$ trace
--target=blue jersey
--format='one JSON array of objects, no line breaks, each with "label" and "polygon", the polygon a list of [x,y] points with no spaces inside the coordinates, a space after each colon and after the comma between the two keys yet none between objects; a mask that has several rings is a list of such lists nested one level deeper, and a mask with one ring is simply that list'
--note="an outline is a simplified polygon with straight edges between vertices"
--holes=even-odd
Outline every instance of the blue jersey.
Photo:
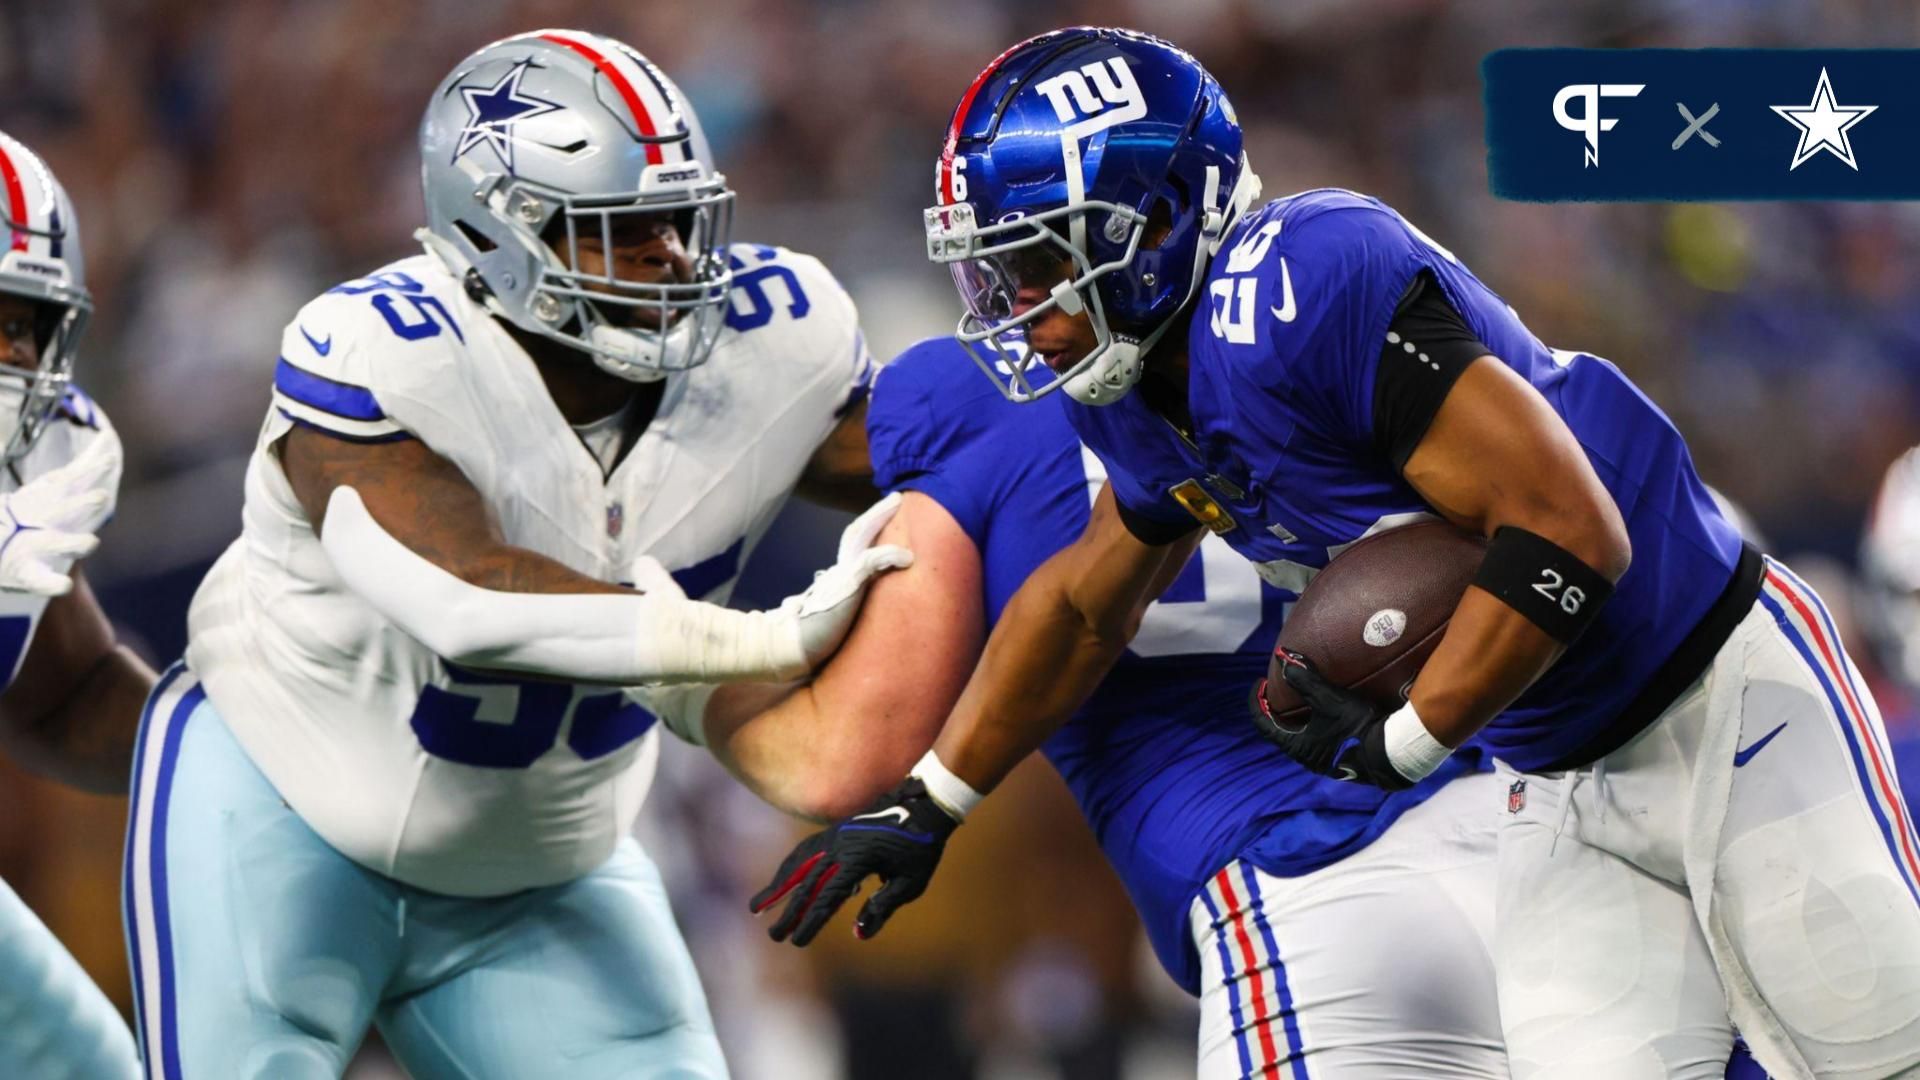
[{"label": "blue jersey", "polygon": [[[1044,745],[1043,752],[1064,778],[1139,910],[1159,959],[1179,984],[1197,995],[1199,967],[1186,922],[1191,903],[1210,875],[1238,856],[1275,875],[1296,875],[1326,865],[1363,846],[1444,781],[1476,764],[1468,754],[1424,786],[1396,795],[1312,776],[1264,740],[1249,721],[1249,690],[1265,672],[1286,599],[1218,539],[1210,536],[1168,591],[1149,608],[1131,648],[1085,707]],[[987,617],[995,622],[1013,593],[1040,564],[1081,535],[1103,478],[1099,461],[1080,444],[1055,397],[1024,406],[1009,403],[977,372],[959,345],[945,338],[919,343],[881,371],[870,406],[868,432],[877,481],[888,490],[919,490],[939,502],[963,528],[981,553]]]},{"label": "blue jersey", "polygon": [[1672,422],[1612,365],[1591,355],[1552,350],[1533,337],[1513,310],[1452,256],[1381,202],[1330,188],[1276,200],[1238,223],[1214,261],[1189,336],[1191,441],[1184,440],[1135,394],[1104,408],[1068,403],[1068,416],[1085,442],[1105,461],[1117,496],[1133,513],[1169,523],[1193,523],[1196,515],[1173,496],[1177,486],[1192,504],[1196,482],[1210,499],[1222,537],[1276,587],[1295,594],[1343,547],[1371,532],[1434,512],[1402,478],[1375,441],[1372,417],[1376,371],[1383,362],[1423,363],[1415,343],[1401,343],[1383,360],[1397,303],[1418,274],[1426,270],[1489,351],[1532,384],[1570,428],[1625,519],[1632,547],[1632,565],[1592,627],[1481,738],[1492,751],[1522,771],[1547,767],[1596,741],[1721,597],[1741,556],[1741,540],[1716,508]]}]

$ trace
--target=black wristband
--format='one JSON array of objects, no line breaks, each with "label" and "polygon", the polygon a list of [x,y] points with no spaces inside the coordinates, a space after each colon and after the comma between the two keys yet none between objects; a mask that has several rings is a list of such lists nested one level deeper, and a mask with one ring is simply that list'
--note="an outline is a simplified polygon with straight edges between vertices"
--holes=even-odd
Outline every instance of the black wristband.
[{"label": "black wristband", "polygon": [[1493,534],[1473,584],[1495,596],[1561,643],[1570,645],[1594,620],[1614,590],[1614,583],[1569,552],[1538,534],[1513,526],[1502,526]]}]

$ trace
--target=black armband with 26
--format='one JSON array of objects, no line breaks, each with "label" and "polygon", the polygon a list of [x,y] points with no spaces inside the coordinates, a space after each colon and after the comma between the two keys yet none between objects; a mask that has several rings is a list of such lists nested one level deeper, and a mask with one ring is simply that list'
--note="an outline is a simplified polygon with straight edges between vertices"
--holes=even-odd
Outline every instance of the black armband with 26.
[{"label": "black armband with 26", "polygon": [[1473,584],[1497,597],[1562,644],[1570,644],[1593,622],[1615,588],[1613,582],[1558,545],[1530,531],[1512,526],[1502,526],[1495,531]]}]

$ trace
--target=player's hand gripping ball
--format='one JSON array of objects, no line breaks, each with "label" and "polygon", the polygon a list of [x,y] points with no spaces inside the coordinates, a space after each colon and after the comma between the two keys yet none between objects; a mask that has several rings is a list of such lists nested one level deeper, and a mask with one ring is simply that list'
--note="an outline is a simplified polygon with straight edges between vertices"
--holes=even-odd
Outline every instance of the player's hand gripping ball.
[{"label": "player's hand gripping ball", "polygon": [[1361,539],[1335,558],[1310,583],[1286,617],[1266,678],[1254,689],[1254,724],[1274,743],[1313,772],[1396,790],[1409,784],[1386,760],[1383,721],[1406,700],[1407,691],[1443,636],[1450,618],[1484,558],[1485,541],[1442,521],[1423,521]]}]

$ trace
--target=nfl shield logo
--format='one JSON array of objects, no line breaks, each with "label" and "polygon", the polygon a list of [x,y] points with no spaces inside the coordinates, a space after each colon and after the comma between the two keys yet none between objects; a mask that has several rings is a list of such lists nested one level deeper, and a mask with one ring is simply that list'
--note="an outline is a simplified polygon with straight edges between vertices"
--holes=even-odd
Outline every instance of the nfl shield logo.
[{"label": "nfl shield logo", "polygon": [[1517,814],[1526,806],[1526,791],[1527,781],[1523,778],[1513,782],[1509,788],[1507,808],[1510,814]]},{"label": "nfl shield logo", "polygon": [[608,504],[606,521],[607,535],[612,538],[618,538],[622,531],[624,515],[623,505],[618,502]]}]

